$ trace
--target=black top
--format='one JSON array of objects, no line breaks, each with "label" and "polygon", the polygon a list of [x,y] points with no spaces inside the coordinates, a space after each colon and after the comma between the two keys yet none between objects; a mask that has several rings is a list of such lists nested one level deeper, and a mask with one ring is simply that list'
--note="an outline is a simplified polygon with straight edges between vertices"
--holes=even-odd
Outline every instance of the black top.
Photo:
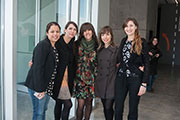
[{"label": "black top", "polygon": [[66,67],[68,67],[68,84],[70,92],[71,94],[72,92],[73,85],[74,73],[74,66],[73,68],[74,62],[74,56],[73,51],[74,37],[67,45],[65,42],[63,38],[64,35],[61,35],[60,39],[57,41],[55,45],[59,55],[59,61],[58,65],[57,70],[56,78],[53,91],[53,96],[51,96],[55,99],[57,99],[59,92],[62,82],[64,74]]},{"label": "black top", "polygon": [[[151,44],[149,46],[149,50],[153,55],[154,56],[150,56],[150,75],[156,75],[157,74],[157,70],[158,62],[159,59],[162,55],[162,53],[158,47]],[[159,54],[159,56],[157,57],[154,55]]]},{"label": "black top", "polygon": [[[125,38],[123,38],[120,45],[119,50],[118,56],[120,60],[120,64],[118,72],[122,71],[121,70],[126,74],[125,70],[129,69],[131,73],[133,73],[137,75],[141,78],[142,76],[142,81],[143,83],[147,83],[147,82],[149,78],[149,63],[148,46],[146,40],[142,38],[142,51],[141,55],[137,55],[139,54],[133,52],[131,53],[130,54],[130,58],[128,59],[128,63],[125,63],[123,60],[123,49],[127,39],[127,37]],[[139,68],[139,66],[144,66],[144,72],[142,72]]]},{"label": "black top", "polygon": [[46,38],[45,40],[39,42],[36,47],[35,47],[33,52],[32,63],[33,63],[29,71],[26,79],[25,86],[26,86],[31,89],[37,92],[45,92],[50,79],[54,69],[55,65],[55,57],[52,46],[49,40],[49,39]]}]

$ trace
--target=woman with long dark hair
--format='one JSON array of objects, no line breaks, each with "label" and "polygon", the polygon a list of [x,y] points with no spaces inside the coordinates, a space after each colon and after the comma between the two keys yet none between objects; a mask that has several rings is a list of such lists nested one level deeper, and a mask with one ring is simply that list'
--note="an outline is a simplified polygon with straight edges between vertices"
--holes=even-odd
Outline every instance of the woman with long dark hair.
[{"label": "woman with long dark hair", "polygon": [[76,57],[76,74],[74,82],[73,96],[77,98],[78,102],[77,113],[77,120],[81,120],[83,119],[84,107],[85,109],[85,120],[89,120],[90,118],[91,113],[92,109],[92,101],[94,97],[95,99],[94,88],[94,82],[97,71],[97,59],[96,55],[97,43],[97,39],[95,31],[93,25],[90,23],[85,23],[81,25],[80,31],[78,39],[75,43],[75,48],[74,46]]},{"label": "woman with long dark hair", "polygon": [[54,83],[53,92],[52,90],[52,95],[51,95],[56,102],[55,104],[54,111],[55,120],[60,120],[60,118],[63,120],[68,120],[71,107],[72,107],[72,103],[71,98],[73,85],[74,77],[74,59],[73,48],[75,37],[78,31],[78,29],[77,24],[72,21],[70,21],[65,25],[64,34],[60,36],[60,38],[56,43],[55,45],[58,51],[59,58],[59,62],[57,67],[57,71],[56,80]]},{"label": "woman with long dark hair", "polygon": [[148,84],[147,89],[147,91],[152,92],[153,92],[152,85],[153,87],[153,84],[157,77],[157,73],[158,61],[161,56],[162,56],[162,52],[160,50],[158,46],[158,39],[157,37],[153,37],[149,44],[149,48],[150,64],[150,75],[149,80],[147,86]]},{"label": "woman with long dark hair", "polygon": [[27,78],[25,84],[28,88],[28,91],[32,101],[33,107],[33,120],[45,120],[45,112],[47,109],[48,103],[50,98],[47,93],[49,93],[49,84],[56,79],[54,78],[56,77],[52,77],[56,75],[56,70],[58,62],[57,58],[55,57],[59,57],[56,54],[57,52],[55,44],[58,40],[60,37],[60,27],[58,23],[54,22],[50,22],[46,27],[46,38],[38,43],[34,49],[33,54],[32,60],[30,66],[30,70],[29,70]]}]

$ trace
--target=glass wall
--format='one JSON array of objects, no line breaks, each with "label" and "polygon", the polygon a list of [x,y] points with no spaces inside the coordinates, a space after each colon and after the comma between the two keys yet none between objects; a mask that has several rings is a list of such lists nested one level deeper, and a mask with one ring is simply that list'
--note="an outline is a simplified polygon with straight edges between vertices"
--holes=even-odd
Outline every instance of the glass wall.
[{"label": "glass wall", "polygon": [[90,22],[91,12],[91,0],[80,0],[80,6],[79,10],[80,8],[79,13],[79,26],[85,22]]},{"label": "glass wall", "polygon": [[31,107],[32,107],[30,99],[27,93],[27,88],[23,85],[25,81],[28,70],[29,70],[28,63],[31,60],[33,49],[35,45],[35,32],[36,24],[35,20],[36,16],[36,1],[34,0],[17,0],[17,72],[16,76],[17,88],[17,120],[31,119],[31,114],[32,112]]},{"label": "glass wall", "polygon": [[[1,89],[2,89],[1,82],[1,69],[2,71],[1,66],[1,28],[0,31],[0,120],[2,117],[2,106],[1,93],[2,92]],[[1,22],[1,16],[2,18],[1,13],[1,0],[0,1],[0,24]],[[0,25],[0,27],[1,27],[1,26]]]},{"label": "glass wall", "polygon": [[[73,13],[70,13],[72,0],[17,0],[17,70],[16,68],[17,76],[17,114],[17,120],[23,120],[28,119],[28,120],[32,118],[32,105],[31,100],[27,92],[27,88],[24,85],[25,80],[29,69],[28,64],[32,57],[32,53],[35,46],[39,41],[44,39],[46,31],[46,26],[49,22],[54,21],[58,22],[60,25],[62,29],[61,28],[61,33],[63,33],[64,27],[67,22]],[[78,9],[80,10],[79,17],[79,24],[86,22],[90,22],[90,11],[91,5],[90,0],[84,1],[86,0],[80,0],[80,5]],[[46,114],[47,120],[53,120],[54,118],[53,109],[54,111],[54,102],[51,98],[48,108],[47,115]],[[75,109],[73,108],[71,109],[70,118],[71,118],[75,116]]]},{"label": "glass wall", "polygon": [[[2,71],[3,67],[2,69],[2,63],[1,65],[2,61],[2,53],[1,55],[2,49],[1,51],[2,47],[2,42],[1,37],[1,33],[2,23],[0,26],[0,119],[3,119],[2,112],[3,112],[3,108],[2,104],[3,106],[2,95],[2,84],[1,86],[2,82]],[[2,13],[1,8],[1,0],[0,1],[0,24],[1,22],[2,16],[1,15],[1,11]]]},{"label": "glass wall", "polygon": [[[66,6],[66,0],[18,0],[17,7],[17,114],[18,112],[17,117],[18,120],[31,119],[32,117],[32,105],[31,100],[27,92],[27,88],[24,85],[25,80],[29,69],[28,64],[32,57],[32,53],[35,46],[39,41],[44,39],[45,37],[46,30],[46,26],[49,22],[54,21],[62,23],[64,23],[67,21],[66,16],[66,10],[63,10],[64,6]],[[54,111],[54,102],[55,101],[51,100],[50,101],[46,117],[47,117],[48,120],[53,120],[54,118],[53,109]]]}]

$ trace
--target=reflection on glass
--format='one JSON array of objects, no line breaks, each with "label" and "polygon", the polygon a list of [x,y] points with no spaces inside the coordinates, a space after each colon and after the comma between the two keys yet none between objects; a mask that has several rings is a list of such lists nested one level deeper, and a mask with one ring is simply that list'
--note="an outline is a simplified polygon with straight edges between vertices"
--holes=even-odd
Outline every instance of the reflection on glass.
[{"label": "reflection on glass", "polygon": [[59,23],[61,27],[61,31],[63,31],[66,23],[67,19],[66,17],[68,13],[67,14],[66,8],[67,10],[66,6],[67,8],[67,0],[59,0],[58,3],[58,23]]},{"label": "reflection on glass", "polygon": [[17,83],[19,84],[23,84],[25,80],[27,73],[29,69],[28,66],[28,62],[31,58],[33,49],[35,44],[35,5],[36,5],[34,0],[18,0],[18,6],[17,13],[18,11],[17,18]]},{"label": "reflection on glass", "polygon": [[46,29],[46,25],[50,22],[52,21],[56,21],[57,23],[56,19],[57,7],[57,0],[40,0],[40,32],[39,37],[40,35],[40,40],[43,40],[45,36],[46,32],[45,34]]},{"label": "reflection on glass", "polygon": [[[2,117],[2,105],[1,101],[2,103],[1,97],[2,99],[1,92],[1,88],[2,90],[1,83],[1,71],[2,73],[1,68],[1,56],[2,58],[1,53],[1,42],[2,44],[1,39],[1,29],[0,30],[0,120]],[[0,17],[1,15],[0,20],[0,24],[1,22],[1,16],[2,18],[1,13],[1,0],[0,1]],[[0,27],[1,28],[1,25]]]},{"label": "reflection on glass", "polygon": [[90,0],[80,0],[80,7],[79,20],[79,26],[85,22],[90,22]]}]

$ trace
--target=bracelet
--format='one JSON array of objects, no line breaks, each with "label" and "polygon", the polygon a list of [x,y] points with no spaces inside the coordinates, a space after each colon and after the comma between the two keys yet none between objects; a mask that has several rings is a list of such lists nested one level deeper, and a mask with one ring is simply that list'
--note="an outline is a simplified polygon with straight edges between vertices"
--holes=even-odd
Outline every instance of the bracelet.
[{"label": "bracelet", "polygon": [[146,88],[148,87],[142,84],[141,85],[142,87]]}]

